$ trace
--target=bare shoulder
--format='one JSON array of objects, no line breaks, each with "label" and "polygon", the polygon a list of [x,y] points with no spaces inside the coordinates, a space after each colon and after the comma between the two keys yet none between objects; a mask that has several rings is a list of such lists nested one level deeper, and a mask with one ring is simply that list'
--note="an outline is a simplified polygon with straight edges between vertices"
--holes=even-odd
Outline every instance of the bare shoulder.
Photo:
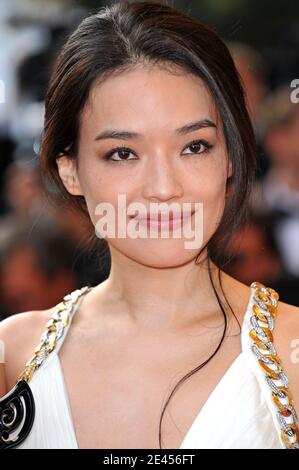
[{"label": "bare shoulder", "polygon": [[[278,301],[277,314],[275,324],[274,336],[274,340],[279,341],[283,341],[283,343],[288,344],[291,349],[294,344],[294,340],[297,340],[299,343],[299,307],[280,301]],[[298,364],[299,362],[299,353],[298,355]]]},{"label": "bare shoulder", "polygon": [[2,363],[2,375],[4,370],[6,385],[6,393],[14,386],[19,375],[23,370],[26,363],[32,356],[37,346],[40,342],[40,337],[46,328],[46,324],[53,314],[55,307],[46,310],[22,312],[9,317],[0,322],[0,339],[2,355],[1,361]]},{"label": "bare shoulder", "polygon": [[289,380],[289,387],[294,399],[295,409],[299,414],[299,307],[295,306],[279,301],[277,311],[277,315],[275,323],[274,336],[274,344],[276,348],[278,356],[279,356],[282,362],[283,368]]}]

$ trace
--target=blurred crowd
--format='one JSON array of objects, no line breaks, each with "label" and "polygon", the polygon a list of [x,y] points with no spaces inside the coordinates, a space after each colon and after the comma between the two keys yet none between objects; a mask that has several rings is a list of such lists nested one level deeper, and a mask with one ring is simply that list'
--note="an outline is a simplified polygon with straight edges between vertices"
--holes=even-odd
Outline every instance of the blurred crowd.
[{"label": "blurred crowd", "polygon": [[86,220],[72,209],[62,206],[56,207],[50,202],[42,183],[39,171],[38,156],[44,116],[44,98],[51,65],[54,58],[69,31],[73,29],[87,12],[78,7],[70,9],[59,5],[45,2],[23,2],[0,0],[0,79],[5,86],[0,97],[0,176],[2,190],[0,197],[0,320],[14,314],[30,310],[46,309],[61,301],[62,297],[72,291],[85,285],[95,285],[107,278],[110,268],[109,252],[100,252],[90,242],[92,238],[91,225],[87,225]]},{"label": "blurred crowd", "polygon": [[[77,7],[70,9],[61,24],[58,19],[63,17],[57,5],[46,8],[44,3],[41,11],[15,8],[12,0],[9,9],[7,3],[0,1],[0,80],[5,85],[0,97],[0,177],[2,190],[0,200],[0,320],[13,314],[29,310],[50,308],[61,300],[64,295],[84,285],[95,285],[107,278],[110,268],[109,252],[100,255],[96,249],[91,250],[89,244],[91,228],[82,217],[68,208],[51,206],[44,191],[39,172],[38,160],[39,146],[43,123],[44,106],[43,101],[53,59],[68,32],[88,13]],[[299,186],[299,104],[292,101],[290,82],[296,78],[284,68],[281,79],[271,83],[271,61],[249,45],[236,42],[227,42],[245,89],[249,110],[256,135],[259,169],[250,202],[250,210],[247,222],[234,234],[227,248],[225,271],[248,285],[256,280],[276,289],[282,301],[299,306]]]}]

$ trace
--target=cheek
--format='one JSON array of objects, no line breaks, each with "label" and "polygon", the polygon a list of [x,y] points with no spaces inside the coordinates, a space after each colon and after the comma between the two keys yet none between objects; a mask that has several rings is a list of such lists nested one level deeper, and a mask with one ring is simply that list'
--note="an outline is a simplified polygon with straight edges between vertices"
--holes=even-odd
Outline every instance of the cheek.
[{"label": "cheek", "polygon": [[[95,171],[94,167],[89,169],[87,168],[82,169],[79,175],[80,183],[88,209],[89,215],[94,226],[98,221],[100,216],[96,212],[96,207],[101,203],[108,203],[115,209],[115,213],[117,213],[119,202],[118,198],[120,194],[125,194],[127,201],[133,200],[137,198],[136,189],[136,175],[135,177],[123,171],[109,171],[109,169]],[[103,177],[103,172],[106,175]]]},{"label": "cheek", "polygon": [[195,201],[203,203],[203,231],[205,240],[209,238],[215,231],[221,219],[225,207],[226,181],[225,177],[217,177],[216,174],[214,178],[207,178],[203,181],[199,181],[197,185],[197,190],[194,189],[193,193],[195,196]]},{"label": "cheek", "polygon": [[[215,231],[220,221],[224,208],[225,202],[226,180],[225,169],[217,167],[216,160],[213,165],[195,171],[191,180],[190,173],[184,175],[182,179],[182,183],[185,189],[185,201],[191,201],[203,203],[203,231],[204,239],[209,238]],[[136,179],[128,175],[124,178],[123,173],[119,171],[119,178],[114,170],[113,175],[106,169],[104,178],[101,172],[95,172],[93,167],[91,170],[87,168],[79,174],[80,182],[87,206],[90,218],[94,226],[99,221],[100,215],[96,213],[96,207],[101,203],[108,203],[115,208],[117,214],[118,200],[119,194],[126,194],[127,202],[136,199],[136,193],[134,196],[136,185]]]},{"label": "cheek", "polygon": [[86,170],[79,175],[80,183],[87,207],[91,221],[95,225],[99,217],[96,213],[96,209],[99,204],[104,202],[112,204],[114,206],[117,200],[117,194],[115,190],[115,186],[113,184],[109,184],[106,177],[104,178],[96,172]]}]

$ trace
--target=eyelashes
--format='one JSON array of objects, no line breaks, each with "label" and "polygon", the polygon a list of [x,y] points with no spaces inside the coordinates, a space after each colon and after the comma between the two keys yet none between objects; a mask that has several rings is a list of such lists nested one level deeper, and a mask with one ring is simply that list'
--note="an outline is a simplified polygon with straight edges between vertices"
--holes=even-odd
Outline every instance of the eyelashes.
[{"label": "eyelashes", "polygon": [[[127,147],[121,146],[123,147],[116,147],[112,149],[104,155],[103,160],[116,163],[126,163],[126,162],[138,160],[138,158],[133,150]],[[204,147],[204,149],[200,151],[196,151],[195,153],[186,154],[189,155],[195,155],[197,156],[203,154],[201,153],[206,153],[213,148],[213,145],[205,140],[201,139],[199,140],[194,140],[188,144],[185,148],[186,149],[193,147],[199,146],[200,147]],[[116,154],[122,154],[124,158],[117,159],[111,158]],[[131,154],[135,155],[135,158],[125,158]]]},{"label": "eyelashes", "polygon": [[111,158],[115,153],[125,152],[130,154],[130,153],[134,154],[134,153],[130,148],[124,147],[118,147],[114,148],[110,151],[104,155],[104,160],[113,161],[111,162],[116,162],[120,163],[128,161],[137,160],[137,158],[133,158],[129,159],[121,158],[120,160],[116,160]]},{"label": "eyelashes", "polygon": [[202,139],[198,140],[194,140],[184,148],[189,148],[194,146],[198,146],[199,145],[204,147],[204,150],[203,150],[199,152],[196,152],[193,154],[197,155],[208,151],[213,148],[213,147],[214,146],[205,140]]}]

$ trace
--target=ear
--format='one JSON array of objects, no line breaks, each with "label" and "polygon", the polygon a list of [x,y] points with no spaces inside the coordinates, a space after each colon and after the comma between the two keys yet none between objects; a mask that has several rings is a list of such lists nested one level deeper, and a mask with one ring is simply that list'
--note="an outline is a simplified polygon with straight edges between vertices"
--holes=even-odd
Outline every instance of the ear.
[{"label": "ear", "polygon": [[69,156],[61,156],[56,159],[58,170],[59,175],[65,187],[70,194],[75,195],[83,195],[77,172],[77,162],[75,157]]}]

